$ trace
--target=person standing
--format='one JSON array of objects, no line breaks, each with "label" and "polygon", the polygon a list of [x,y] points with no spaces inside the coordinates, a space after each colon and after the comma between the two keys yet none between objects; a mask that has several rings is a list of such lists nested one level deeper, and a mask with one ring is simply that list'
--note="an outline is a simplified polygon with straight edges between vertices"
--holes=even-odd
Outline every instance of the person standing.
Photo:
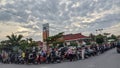
[{"label": "person standing", "polygon": [[85,46],[83,44],[81,52],[82,61],[83,60],[85,59]]},{"label": "person standing", "polygon": [[22,52],[22,57],[24,61],[25,59],[25,52]]},{"label": "person standing", "polygon": [[72,61],[73,59],[73,53],[72,48],[69,48],[67,52],[69,60]]}]

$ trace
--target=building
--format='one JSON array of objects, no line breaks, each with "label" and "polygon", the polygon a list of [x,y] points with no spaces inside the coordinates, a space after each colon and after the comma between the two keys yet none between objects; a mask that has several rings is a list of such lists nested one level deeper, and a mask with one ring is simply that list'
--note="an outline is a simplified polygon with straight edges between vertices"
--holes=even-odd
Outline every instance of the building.
[{"label": "building", "polygon": [[[87,36],[81,34],[81,33],[78,33],[74,34],[69,34],[63,35],[61,38],[57,39],[61,42],[64,42],[64,45],[69,45],[73,42],[77,43],[78,45],[79,46],[83,44],[86,44],[86,42],[90,42],[91,40],[91,38]],[[38,43],[40,47],[43,47],[43,42],[39,41]]]},{"label": "building", "polygon": [[36,41],[38,46],[39,47],[43,47],[43,42],[40,41]]},{"label": "building", "polygon": [[63,35],[64,41],[65,39],[65,44],[68,45],[70,45],[71,42],[75,42],[79,45],[82,44],[86,44],[86,42],[90,40],[90,37],[85,36],[80,33],[75,33],[77,34],[71,34]]}]

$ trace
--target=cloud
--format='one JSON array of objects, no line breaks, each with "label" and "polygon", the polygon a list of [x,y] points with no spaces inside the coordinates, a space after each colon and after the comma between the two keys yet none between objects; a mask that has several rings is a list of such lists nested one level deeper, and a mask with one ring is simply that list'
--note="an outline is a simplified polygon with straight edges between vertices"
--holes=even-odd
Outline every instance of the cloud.
[{"label": "cloud", "polygon": [[13,33],[17,34],[21,34],[25,36],[23,37],[31,37],[29,36],[33,37],[31,36],[35,34],[35,36],[38,35],[36,36],[41,35],[39,33],[41,32],[38,32],[35,30],[31,28],[27,28],[23,27],[24,24],[13,22],[7,22],[5,23],[0,23],[0,33],[1,31],[0,37],[1,39],[5,39],[5,36],[10,35]]},{"label": "cloud", "polygon": [[1,5],[5,5],[7,0],[0,0]]},{"label": "cloud", "polygon": [[11,23],[13,24],[9,23],[0,23],[0,34],[1,32],[0,37],[1,39],[5,39],[6,36],[11,34],[13,32],[17,31],[18,27],[19,29],[19,24],[17,23]]},{"label": "cloud", "polygon": [[80,6],[80,3],[78,2],[74,4],[73,3],[72,8],[76,8]]},{"label": "cloud", "polygon": [[[64,31],[66,34],[71,33],[77,33],[81,32],[85,34],[94,33],[95,33],[95,30],[101,28],[107,29],[107,31],[111,31],[110,30],[106,28],[109,28],[120,23],[120,0],[0,0],[0,31],[2,35],[0,35],[0,37],[5,38],[3,35],[8,35],[12,33],[13,32],[17,34],[22,34],[26,36],[24,37],[31,37],[35,39],[40,40],[42,39],[42,24],[47,23],[51,24],[50,25],[50,35],[53,35],[59,32],[60,32]],[[113,28],[116,29],[118,28]],[[113,31],[112,33],[114,33]],[[6,27],[3,27],[4,26]]]},{"label": "cloud", "polygon": [[120,35],[120,21],[118,24],[114,25],[103,30],[103,32],[106,32],[117,35]]}]

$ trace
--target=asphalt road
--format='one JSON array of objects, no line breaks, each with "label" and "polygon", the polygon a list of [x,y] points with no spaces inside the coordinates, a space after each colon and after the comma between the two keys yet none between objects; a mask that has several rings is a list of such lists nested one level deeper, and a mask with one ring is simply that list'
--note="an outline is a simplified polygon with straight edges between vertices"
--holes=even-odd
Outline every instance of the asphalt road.
[{"label": "asphalt road", "polygon": [[87,58],[89,59],[82,60],[71,62],[64,62],[56,64],[47,64],[33,65],[24,65],[10,64],[0,64],[0,68],[120,68],[120,54],[117,53],[115,49],[112,49],[112,50],[105,52],[105,53],[98,56]]}]

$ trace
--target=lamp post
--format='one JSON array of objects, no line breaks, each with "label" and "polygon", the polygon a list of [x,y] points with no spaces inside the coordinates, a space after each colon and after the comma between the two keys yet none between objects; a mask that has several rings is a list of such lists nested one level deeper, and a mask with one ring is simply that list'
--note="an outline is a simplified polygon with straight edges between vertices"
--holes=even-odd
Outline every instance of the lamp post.
[{"label": "lamp post", "polygon": [[103,29],[96,29],[96,35],[97,33],[102,34]]}]

